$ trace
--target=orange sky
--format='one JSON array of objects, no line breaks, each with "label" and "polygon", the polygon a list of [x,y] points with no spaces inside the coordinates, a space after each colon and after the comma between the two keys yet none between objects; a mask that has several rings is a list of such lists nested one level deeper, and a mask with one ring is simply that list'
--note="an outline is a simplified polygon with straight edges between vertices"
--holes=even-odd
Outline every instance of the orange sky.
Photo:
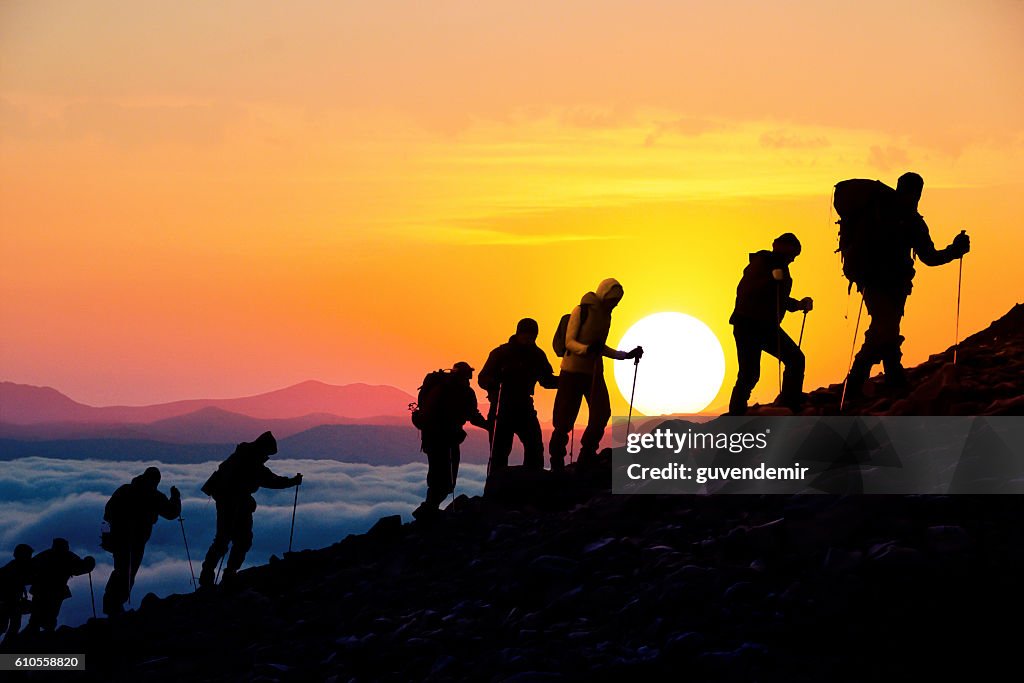
[{"label": "orange sky", "polygon": [[[816,298],[805,337],[809,389],[843,377],[852,335],[829,215],[830,187],[843,177],[877,177],[890,183],[911,168],[927,180],[921,207],[939,247],[967,227],[975,248],[965,261],[961,331],[975,332],[1021,299],[1020,160],[1024,145],[1024,3],[1016,0],[893,2],[347,2],[31,2],[0,3],[0,379],[54,386],[87,404],[146,403],[189,397],[245,395],[305,380],[386,383],[413,391],[426,371],[464,358],[478,366],[524,314],[539,319],[544,349],[560,315],[605,276],[620,278],[627,294],[614,319],[612,340],[645,314],[676,309],[706,321],[722,341],[728,365],[720,405],[735,378],[735,352],[727,320],[747,252],[766,247],[779,232],[795,231],[805,246],[793,269],[796,295]],[[956,267],[920,271],[905,319],[906,359],[911,365],[952,344]],[[777,387],[766,380],[753,399],[771,399]]]}]

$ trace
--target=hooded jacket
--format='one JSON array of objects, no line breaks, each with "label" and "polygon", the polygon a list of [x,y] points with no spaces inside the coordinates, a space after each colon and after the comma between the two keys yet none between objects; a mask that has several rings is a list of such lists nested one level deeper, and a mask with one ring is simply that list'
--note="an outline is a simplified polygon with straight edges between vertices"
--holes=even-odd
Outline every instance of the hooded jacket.
[{"label": "hooded jacket", "polygon": [[[774,326],[779,324],[787,311],[792,312],[800,310],[800,303],[790,296],[793,283],[785,258],[771,251],[763,250],[749,254],[749,263],[745,268],[737,289],[735,308],[729,322],[736,325],[737,319],[744,319]],[[781,275],[781,279],[776,279],[776,274]]]},{"label": "hooded jacket", "polygon": [[[580,305],[575,307],[571,313],[566,332],[566,352],[561,361],[561,371],[590,374],[596,371],[603,372],[602,356],[620,360],[629,355],[611,348],[606,343],[610,330],[612,305],[623,297],[623,288],[613,277],[602,281],[595,292],[589,292],[582,297]],[[588,353],[588,349],[596,344],[603,348],[601,353]],[[588,307],[586,318],[581,326],[581,309],[584,305]]]},{"label": "hooded jacket", "polygon": [[169,498],[158,490],[145,473],[132,479],[131,483],[123,485],[116,490],[106,505],[103,518],[110,523],[115,542],[146,543],[159,516],[169,520],[175,519],[181,514],[181,498]]}]

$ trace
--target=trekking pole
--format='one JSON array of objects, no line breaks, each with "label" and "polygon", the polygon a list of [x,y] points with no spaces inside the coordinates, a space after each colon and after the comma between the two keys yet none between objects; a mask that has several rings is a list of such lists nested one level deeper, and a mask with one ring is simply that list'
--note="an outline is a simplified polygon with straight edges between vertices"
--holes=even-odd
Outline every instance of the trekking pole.
[{"label": "trekking pole", "polygon": [[214,586],[218,583],[221,571],[224,561],[224,559],[227,553],[225,553],[221,558],[219,563],[215,577]]},{"label": "trekking pole", "polygon": [[570,460],[570,464],[574,463],[573,462],[574,446],[575,436],[575,423],[571,430],[571,437],[570,454],[569,452]]},{"label": "trekking pole", "polygon": [[196,570],[192,568],[192,554],[188,548],[188,539],[185,535],[185,518],[178,514],[178,521],[181,525],[181,538],[185,543],[185,555],[188,559],[188,570],[191,575],[192,573],[192,592],[199,590],[199,586],[196,585]]},{"label": "trekking pole", "polygon": [[133,565],[132,554],[129,549],[128,578],[128,602],[129,606],[132,606],[131,596],[134,584],[134,577],[131,570]]},{"label": "trekking pole", "polygon": [[781,325],[781,288],[777,283],[776,290],[777,335],[777,354],[776,354],[778,366],[778,379],[779,393],[781,396],[782,390],[781,336],[782,334]]},{"label": "trekking pole", "polygon": [[804,332],[807,316],[807,310],[803,311],[803,316],[798,343],[798,350],[802,344],[802,339]]},{"label": "trekking pole", "polygon": [[295,489],[295,494],[293,504],[293,513],[291,522],[291,526],[289,538],[288,552],[292,553],[292,547],[294,531],[297,506],[297,500],[299,489],[301,483],[297,483]]},{"label": "trekking pole", "polygon": [[631,418],[635,393],[636,381],[640,359],[639,357],[634,359],[634,379],[633,379],[627,423],[627,434],[626,432],[627,441],[630,432]]},{"label": "trekking pole", "polygon": [[[955,323],[955,337],[953,357],[953,364],[955,367],[957,363],[959,332],[958,334],[959,320],[962,282],[963,260],[963,254],[959,259],[958,283],[957,294],[957,301]],[[962,229],[961,234],[966,233]]]},{"label": "trekking pole", "polygon": [[97,618],[95,603],[95,599],[93,586],[92,575],[91,569],[88,574],[89,581],[91,602],[92,607],[93,619]]},{"label": "trekking pole", "polygon": [[449,465],[450,479],[452,502],[451,507],[454,512],[455,508],[456,492],[455,489],[456,485],[455,468],[454,458],[452,458],[451,451],[449,448]]},{"label": "trekking pole", "polygon": [[852,371],[852,367],[854,355],[854,351],[856,344],[857,335],[859,331],[859,325],[864,305],[864,300],[863,295],[858,312],[851,348],[850,358],[847,375],[844,379],[839,407],[839,411],[842,411],[845,399],[850,372]]},{"label": "trekking pole", "polygon": [[503,382],[499,384],[498,394],[495,404],[494,420],[491,427],[490,438],[490,447],[489,456],[486,473],[486,479],[489,480],[491,473],[495,442],[496,440],[502,393],[503,386]]}]

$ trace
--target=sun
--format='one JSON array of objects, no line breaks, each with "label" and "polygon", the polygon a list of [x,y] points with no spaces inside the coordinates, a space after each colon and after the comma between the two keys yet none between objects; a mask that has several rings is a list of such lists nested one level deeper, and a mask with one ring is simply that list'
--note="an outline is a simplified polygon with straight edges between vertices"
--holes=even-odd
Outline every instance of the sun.
[{"label": "sun", "polygon": [[[725,359],[721,344],[710,328],[703,322],[689,315],[677,312],[663,312],[644,317],[629,328],[616,348],[629,350],[640,344],[644,349],[644,354],[637,369],[635,393],[633,411],[646,415],[693,414],[705,409],[718,394],[725,376]],[[617,386],[625,399],[629,401],[634,379],[634,364],[624,361],[614,362],[614,374]]]}]

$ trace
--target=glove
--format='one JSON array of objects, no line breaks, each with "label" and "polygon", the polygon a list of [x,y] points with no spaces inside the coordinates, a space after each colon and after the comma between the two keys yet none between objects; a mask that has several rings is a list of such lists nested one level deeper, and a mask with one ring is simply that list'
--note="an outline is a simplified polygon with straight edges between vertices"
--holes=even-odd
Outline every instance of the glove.
[{"label": "glove", "polygon": [[801,299],[799,303],[801,304],[802,308],[805,312],[809,312],[813,310],[813,301],[810,297],[806,297]]},{"label": "glove", "polygon": [[303,482],[303,477],[301,473],[297,473],[293,478],[293,483],[294,481],[295,485],[299,485]]},{"label": "glove", "polygon": [[95,557],[89,556],[84,558],[85,566],[87,567],[86,572],[92,572],[96,565]]},{"label": "glove", "polygon": [[641,359],[643,355],[643,351],[642,346],[637,346],[627,354],[627,358],[632,358],[637,360]]},{"label": "glove", "polygon": [[180,499],[180,491],[175,486],[171,486],[170,490],[171,498],[174,499]]},{"label": "glove", "polygon": [[970,237],[963,231],[954,238],[949,248],[957,255],[957,259],[970,251]]}]

